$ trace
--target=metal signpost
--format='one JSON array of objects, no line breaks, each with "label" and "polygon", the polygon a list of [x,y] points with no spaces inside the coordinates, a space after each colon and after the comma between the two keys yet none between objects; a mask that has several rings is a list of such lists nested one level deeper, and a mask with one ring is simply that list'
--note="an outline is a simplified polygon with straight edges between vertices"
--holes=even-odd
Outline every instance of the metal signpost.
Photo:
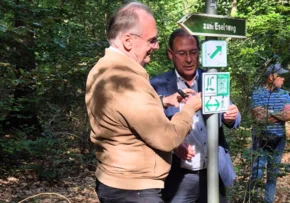
[{"label": "metal signpost", "polygon": [[230,104],[230,76],[228,72],[222,73],[218,73],[216,68],[221,67],[227,67],[227,45],[226,41],[218,41],[217,37],[246,38],[246,20],[217,15],[217,0],[206,0],[205,9],[205,14],[191,14],[185,16],[177,22],[180,26],[186,30],[192,35],[196,35],[207,36],[206,39],[202,46],[202,63],[203,67],[211,68],[207,72],[203,74],[203,83],[202,98],[203,102],[202,106],[203,114],[211,114],[206,121],[207,131],[208,149],[207,192],[207,202],[214,203],[219,203],[219,186],[218,163],[218,134],[219,130],[218,121],[218,113],[225,112]]}]

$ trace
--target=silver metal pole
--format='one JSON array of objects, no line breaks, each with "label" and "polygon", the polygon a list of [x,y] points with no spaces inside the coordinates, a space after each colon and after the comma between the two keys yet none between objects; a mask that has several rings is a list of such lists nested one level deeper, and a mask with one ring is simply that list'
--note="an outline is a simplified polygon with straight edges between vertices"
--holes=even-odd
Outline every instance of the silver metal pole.
[{"label": "silver metal pole", "polygon": [[[219,130],[218,121],[218,114],[212,114],[207,120],[206,122],[207,130],[208,154],[208,159],[207,180],[207,187],[208,195],[207,193],[208,203],[219,203],[219,184],[218,163],[218,134]],[[217,72],[217,70],[215,69],[209,69],[208,73],[209,72]]]},{"label": "silver metal pole", "polygon": [[[207,180],[207,189],[208,193],[207,195],[208,203],[219,203],[219,184],[218,163],[218,134],[219,130],[218,121],[218,114],[213,114],[208,118],[206,122],[207,128],[208,153],[208,159]],[[206,0],[206,4],[205,13],[209,14],[213,14],[216,15],[217,13],[217,0]],[[217,69],[209,69],[208,72],[218,72]],[[217,39],[217,38],[210,37],[206,37],[206,40]]]}]

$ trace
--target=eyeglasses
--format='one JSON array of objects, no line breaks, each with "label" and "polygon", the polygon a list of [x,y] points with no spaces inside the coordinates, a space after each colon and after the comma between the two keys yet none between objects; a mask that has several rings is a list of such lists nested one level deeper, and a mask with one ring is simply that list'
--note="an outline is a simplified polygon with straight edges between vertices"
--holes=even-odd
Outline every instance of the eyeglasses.
[{"label": "eyeglasses", "polygon": [[184,57],[188,55],[191,56],[195,56],[199,53],[199,49],[193,49],[189,51],[178,51],[176,52],[171,50],[171,52],[172,52],[180,57]]},{"label": "eyeglasses", "polygon": [[159,42],[157,37],[155,37],[151,39],[147,40],[143,39],[140,35],[136,34],[129,33],[131,34],[129,35],[132,35],[138,37],[143,40],[147,42],[149,46],[150,44],[151,47],[155,47],[158,42]]}]

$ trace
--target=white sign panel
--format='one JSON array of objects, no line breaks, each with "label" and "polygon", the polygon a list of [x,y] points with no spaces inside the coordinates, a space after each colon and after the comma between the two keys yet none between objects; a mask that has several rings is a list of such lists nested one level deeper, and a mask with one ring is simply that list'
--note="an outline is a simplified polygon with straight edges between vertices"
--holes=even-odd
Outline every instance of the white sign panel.
[{"label": "white sign panel", "polygon": [[226,67],[227,65],[227,45],[226,41],[218,40],[210,40],[212,41],[207,41],[202,44],[202,66],[205,67],[215,67],[213,68],[220,67]]},{"label": "white sign panel", "polygon": [[208,114],[226,112],[230,103],[230,76],[229,72],[215,72],[211,73],[204,73],[203,75],[203,79],[202,100],[202,108],[203,114]]}]

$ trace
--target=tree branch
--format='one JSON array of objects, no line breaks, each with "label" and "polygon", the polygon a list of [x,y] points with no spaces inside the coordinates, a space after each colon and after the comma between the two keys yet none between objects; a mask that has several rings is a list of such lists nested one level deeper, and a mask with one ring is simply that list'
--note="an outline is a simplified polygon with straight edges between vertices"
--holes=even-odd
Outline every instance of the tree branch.
[{"label": "tree branch", "polygon": [[29,199],[31,199],[39,196],[46,195],[55,195],[60,197],[64,199],[68,202],[71,203],[71,201],[64,196],[57,193],[40,193],[29,197],[25,199],[20,201],[19,203],[21,203]]}]

